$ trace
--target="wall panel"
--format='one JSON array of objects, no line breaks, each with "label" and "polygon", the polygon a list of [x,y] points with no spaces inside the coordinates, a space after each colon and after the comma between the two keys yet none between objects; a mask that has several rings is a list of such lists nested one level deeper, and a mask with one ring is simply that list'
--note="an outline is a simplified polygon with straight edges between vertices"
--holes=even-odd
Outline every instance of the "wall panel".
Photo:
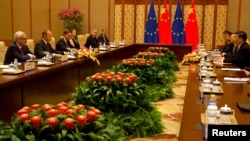
[{"label": "wall panel", "polygon": [[17,0],[13,0],[13,31],[15,32],[20,30],[25,32],[26,33],[28,38],[31,38],[30,22],[31,18],[30,8],[30,4],[29,0],[21,0],[23,1]]},{"label": "wall panel", "polygon": [[68,4],[68,0],[50,0],[51,2],[51,29],[56,40],[57,41],[60,36],[62,36],[64,30],[63,21],[60,21],[58,17],[57,16],[59,11],[63,9],[67,9],[69,5]]},{"label": "wall panel", "polygon": [[108,26],[109,15],[108,10],[109,10],[108,7],[108,0],[91,0],[90,3],[90,8],[91,10],[89,14],[90,16],[90,30],[95,29],[97,29],[99,32],[100,33],[102,28],[107,28]]},{"label": "wall panel", "polygon": [[[13,34],[18,30],[22,30],[27,33],[28,37],[38,41],[41,37],[41,31],[46,28],[51,28],[56,40],[61,36],[64,29],[63,25],[63,21],[60,21],[57,16],[59,10],[77,6],[84,14],[83,27],[79,34],[89,33],[92,28],[96,28],[100,31],[101,28],[106,27],[109,29],[109,34],[111,41],[119,42],[120,40],[125,39],[130,42],[143,43],[144,32],[144,28],[151,0],[74,0],[2,0],[0,3],[0,29],[3,33],[0,33],[0,40],[4,40],[7,45],[12,39]],[[222,31],[227,30],[233,31],[240,30],[245,30],[250,36],[250,28],[248,19],[250,12],[249,6],[250,2],[249,0],[195,0],[196,8],[196,12],[198,23],[200,36],[200,40],[210,48],[222,43],[223,41],[221,34]],[[175,13],[177,0],[166,0],[169,6],[169,10],[171,22]],[[180,0],[182,5],[184,18],[185,23],[191,0]],[[156,16],[158,20],[160,15],[160,8],[165,0],[154,0]],[[213,13],[205,12],[205,10],[213,12]],[[130,5],[134,5],[133,9]],[[128,15],[134,15],[132,17]]]},{"label": "wall panel", "polygon": [[249,11],[250,7],[250,1],[248,0],[242,0],[241,14],[240,17],[241,15],[240,20],[240,29],[238,30],[242,30],[247,32],[248,34],[248,39],[250,39],[250,25],[249,23],[250,19],[250,15],[249,17],[250,13],[250,9]]},{"label": "wall panel", "polygon": [[121,35],[122,25],[121,27],[122,21],[122,6],[120,5],[115,5],[115,13],[114,11],[115,15],[115,19],[114,24],[115,22],[114,31],[114,38],[115,42],[120,42],[121,40]]},{"label": "wall panel", "polygon": [[46,29],[49,29],[49,19],[50,15],[49,10],[49,0],[38,0],[34,1],[31,1],[32,13],[32,37],[30,37],[36,40],[41,38],[41,32]]},{"label": "wall panel", "polygon": [[214,29],[213,31],[214,25],[214,14],[215,6],[213,5],[206,5],[205,8],[205,14],[206,12],[204,19],[204,42],[203,42],[205,45],[206,49],[210,49],[214,47],[212,47],[213,43],[213,37]]},{"label": "wall panel", "polygon": [[226,28],[227,14],[227,6],[225,5],[218,5],[217,15],[216,30],[216,34],[215,41],[216,45],[224,45],[225,42],[223,36],[223,32],[224,32]]},{"label": "wall panel", "polygon": [[0,31],[1,31],[0,35],[0,39],[12,39],[13,35],[12,34],[12,27],[11,6],[11,2],[8,0],[1,0],[0,3]]},{"label": "wall panel", "polygon": [[137,5],[136,12],[136,36],[135,35],[136,39],[135,42],[138,43],[143,43],[144,41],[144,27],[146,23],[145,22],[145,18],[144,20],[145,14],[145,6],[143,5]]},{"label": "wall panel", "polygon": [[89,24],[88,26],[88,15],[89,17],[88,12],[88,1],[86,0],[71,0],[70,3],[70,7],[75,7],[80,9],[80,10],[83,14],[84,15],[82,24],[82,28],[80,32],[77,34],[82,34],[89,33],[88,28]]},{"label": "wall panel", "polygon": [[135,13],[135,6],[133,5],[125,5],[125,17],[124,24],[125,22],[124,27],[124,38],[125,42],[130,44],[135,42],[134,36],[135,30],[134,32],[135,27],[134,25],[135,19],[134,21]]}]

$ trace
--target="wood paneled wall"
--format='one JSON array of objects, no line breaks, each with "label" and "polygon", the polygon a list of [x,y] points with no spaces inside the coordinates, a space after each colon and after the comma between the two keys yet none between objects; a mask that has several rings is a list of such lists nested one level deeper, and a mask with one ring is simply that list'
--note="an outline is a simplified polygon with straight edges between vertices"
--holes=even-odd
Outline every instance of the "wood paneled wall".
[{"label": "wood paneled wall", "polygon": [[[79,34],[89,33],[94,27],[100,31],[104,27],[109,29],[110,41],[114,40],[118,42],[123,39],[130,43],[143,43],[144,28],[149,8],[150,0],[0,0],[0,40],[5,41],[6,45],[13,39],[13,35],[18,29],[26,32],[29,38],[33,38],[35,41],[41,39],[41,31],[45,29],[51,29],[56,39],[57,39],[62,35],[63,29],[63,22],[56,17],[59,10],[74,7],[78,7],[84,15],[83,24],[83,28]],[[223,30],[229,30],[233,31],[240,30],[245,30],[250,36],[250,27],[248,23],[248,16],[250,12],[249,6],[250,2],[249,0],[195,0],[198,23],[199,25],[200,41],[206,44],[209,49],[223,42],[222,34]],[[187,12],[191,3],[191,0],[180,0],[182,5],[182,9],[185,21],[187,17]],[[177,2],[177,0],[166,0],[169,6],[169,12],[172,20],[174,15]],[[160,10],[164,0],[154,0],[155,8],[158,20],[160,15]]]},{"label": "wood paneled wall", "polygon": [[[60,21],[57,15],[60,10],[75,7],[79,8],[82,13],[84,14],[83,23],[82,22],[83,27],[81,31],[77,34],[85,34],[90,32],[94,28],[101,30],[102,28],[106,28],[110,29],[112,25],[112,14],[111,10],[112,10],[114,6],[114,0],[53,0],[0,0],[0,7],[0,40],[5,41],[7,46],[13,39],[13,35],[16,31],[20,30],[26,32],[28,38],[32,38],[36,41],[41,38],[41,32],[46,29],[51,29],[55,38],[58,39],[62,34],[64,29],[63,25],[63,21]],[[112,32],[109,33],[112,35]]]}]

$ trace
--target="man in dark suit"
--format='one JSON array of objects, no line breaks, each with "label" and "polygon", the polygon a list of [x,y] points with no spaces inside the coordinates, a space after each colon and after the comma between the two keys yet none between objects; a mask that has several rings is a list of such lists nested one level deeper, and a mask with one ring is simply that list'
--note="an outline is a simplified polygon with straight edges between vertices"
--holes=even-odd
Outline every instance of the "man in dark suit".
[{"label": "man in dark suit", "polygon": [[39,59],[42,58],[48,54],[52,54],[56,56],[60,56],[60,55],[64,54],[63,51],[57,51],[53,48],[52,47],[50,43],[50,42],[52,39],[52,32],[49,30],[44,30],[42,33],[42,39],[37,42],[35,46],[34,51],[35,56]]},{"label": "man in dark suit", "polygon": [[57,51],[70,52],[72,50],[77,50],[77,49],[73,47],[75,46],[70,43],[71,36],[71,32],[67,31],[65,31],[64,30],[63,35],[57,42],[56,45],[56,49]]},{"label": "man in dark suit", "polygon": [[221,61],[225,63],[232,63],[237,65],[241,68],[248,67],[250,67],[250,46],[246,43],[247,37],[247,36],[246,32],[242,31],[238,31],[234,34],[236,34],[235,46],[234,53],[233,53],[222,58],[220,58],[216,61]]},{"label": "man in dark suit", "polygon": [[21,31],[17,31],[14,35],[14,40],[9,46],[7,49],[4,60],[4,65],[7,65],[12,63],[13,61],[14,63],[14,59],[17,59],[18,62],[25,62],[25,61],[30,59],[34,59],[36,58],[35,55],[33,55],[26,44],[27,40],[27,37],[25,33]]},{"label": "man in dark suit", "polygon": [[110,42],[107,36],[107,29],[102,29],[102,33],[100,34],[99,34],[98,38],[97,38],[99,42],[103,45],[105,42],[105,45],[109,45],[109,41]]},{"label": "man in dark suit", "polygon": [[92,48],[96,48],[99,47],[100,44],[97,38],[98,32],[96,29],[93,29],[92,32],[88,37],[85,44],[85,47],[89,49],[91,45]]},{"label": "man in dark suit", "polygon": [[232,33],[233,32],[228,31],[224,31],[223,33],[223,37],[225,41],[224,49],[223,47],[221,50],[222,53],[227,53],[232,51],[234,46],[235,45],[231,42],[230,37]]}]

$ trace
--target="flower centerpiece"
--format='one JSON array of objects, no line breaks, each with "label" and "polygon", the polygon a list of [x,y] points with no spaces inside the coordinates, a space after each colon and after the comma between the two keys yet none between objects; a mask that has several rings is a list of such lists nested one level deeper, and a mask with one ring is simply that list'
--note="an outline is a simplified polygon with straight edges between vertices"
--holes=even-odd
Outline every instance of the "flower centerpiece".
[{"label": "flower centerpiece", "polygon": [[59,19],[64,21],[64,25],[65,29],[71,30],[72,29],[76,29],[76,31],[80,31],[82,26],[83,15],[78,8],[74,8],[70,9],[63,9],[59,11],[58,15]]},{"label": "flower centerpiece", "polygon": [[21,140],[42,140],[59,141],[66,140],[70,141],[77,140],[111,140],[119,138],[119,139],[124,140],[123,135],[118,128],[114,128],[114,126],[105,122],[102,112],[98,109],[92,106],[87,107],[87,106],[80,104],[77,105],[73,104],[69,104],[65,102],[61,102],[55,105],[47,104],[42,105],[38,104],[34,104],[30,106],[31,107],[26,106],[20,109],[13,115],[12,120],[13,136]]},{"label": "flower centerpiece", "polygon": [[90,59],[95,62],[99,65],[100,65],[100,64],[99,60],[95,57],[95,55],[93,51],[86,48],[82,48],[78,50],[77,58],[78,56],[78,58],[87,57],[85,58]]}]

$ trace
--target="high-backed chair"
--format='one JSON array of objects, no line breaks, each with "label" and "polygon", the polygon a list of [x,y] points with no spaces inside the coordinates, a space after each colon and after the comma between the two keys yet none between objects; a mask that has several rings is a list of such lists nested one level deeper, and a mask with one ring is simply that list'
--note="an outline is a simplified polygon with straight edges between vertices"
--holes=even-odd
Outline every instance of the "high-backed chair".
[{"label": "high-backed chair", "polygon": [[34,40],[32,39],[27,39],[27,43],[26,44],[29,48],[29,49],[33,54],[34,52],[34,48],[35,44],[34,46]]},{"label": "high-backed chair", "polygon": [[249,46],[250,44],[250,40],[248,38],[246,41],[248,44]]},{"label": "high-backed chair", "polygon": [[50,43],[53,49],[54,47],[54,50],[56,46],[56,42],[54,37],[52,37],[52,41],[51,39]]},{"label": "high-backed chair", "polygon": [[85,34],[84,37],[84,42],[83,40],[84,44],[85,45],[87,39],[90,34]]},{"label": "high-backed chair", "polygon": [[83,35],[79,35],[78,36],[77,35],[78,41],[80,45],[80,47],[83,47],[85,43],[85,39],[84,41],[85,37],[84,39],[85,36]]},{"label": "high-backed chair", "polygon": [[6,47],[4,42],[2,41],[0,41],[0,65],[3,64],[4,59],[6,50],[7,50],[7,47]]}]

